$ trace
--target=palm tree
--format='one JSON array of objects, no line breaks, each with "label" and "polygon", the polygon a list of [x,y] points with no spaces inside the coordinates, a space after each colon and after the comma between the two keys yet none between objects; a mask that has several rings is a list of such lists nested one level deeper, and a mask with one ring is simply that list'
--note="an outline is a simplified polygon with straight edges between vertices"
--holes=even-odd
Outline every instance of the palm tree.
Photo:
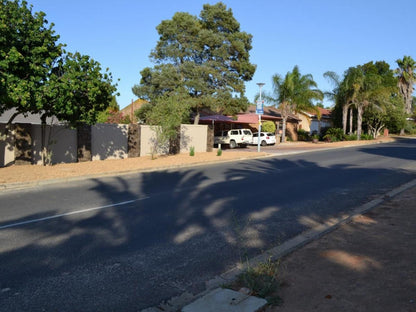
[{"label": "palm tree", "polygon": [[272,81],[273,95],[271,96],[266,94],[264,98],[266,102],[272,103],[280,109],[283,121],[282,132],[282,142],[285,141],[286,124],[289,114],[298,112],[304,110],[317,110],[313,104],[313,100],[323,100],[323,93],[317,89],[317,85],[311,74],[301,75],[298,66],[296,65],[291,72],[288,72],[283,79],[280,75],[276,74],[272,76]]},{"label": "palm tree", "polygon": [[[398,80],[398,85],[399,89],[404,101],[405,105],[405,113],[409,116],[412,112],[413,90],[413,86],[416,80],[416,62],[409,56],[404,56],[402,60],[400,59],[396,60],[399,67],[395,70]],[[404,135],[404,129],[402,128],[399,134]]]},{"label": "palm tree", "polygon": [[348,111],[350,108],[350,134],[352,131],[352,106],[351,99],[348,99],[346,90],[345,89],[346,86],[340,78],[338,74],[332,71],[326,71],[323,75],[333,86],[333,90],[328,92],[324,92],[324,96],[333,101],[335,107],[342,107],[342,123],[343,133],[346,134],[347,125]]},{"label": "palm tree", "polygon": [[402,60],[400,58],[396,61],[399,67],[396,71],[396,74],[398,78],[398,85],[401,94],[405,102],[405,109],[406,113],[410,115],[412,111],[411,112],[413,96],[412,98],[413,90],[414,90],[413,86],[416,82],[416,62],[409,56],[404,56]]}]

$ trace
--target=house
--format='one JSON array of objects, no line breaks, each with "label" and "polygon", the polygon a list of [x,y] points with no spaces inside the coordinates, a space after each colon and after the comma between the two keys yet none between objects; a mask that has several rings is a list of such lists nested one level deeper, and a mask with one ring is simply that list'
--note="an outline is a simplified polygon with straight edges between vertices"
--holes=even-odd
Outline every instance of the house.
[{"label": "house", "polygon": [[297,116],[300,120],[299,129],[302,129],[311,134],[314,133],[321,133],[321,129],[326,128],[333,127],[333,123],[331,114],[331,110],[319,107],[317,107],[320,114],[320,118],[318,118],[318,114],[315,112],[311,112],[303,111],[297,114]]},{"label": "house", "polygon": [[132,101],[132,103],[128,105],[124,108],[120,110],[123,116],[129,116],[132,123],[137,123],[137,120],[134,114],[134,112],[140,108],[145,104],[148,103],[148,102],[142,99],[138,99],[134,101]]},{"label": "house", "polygon": [[[212,125],[214,134],[222,131],[223,130],[227,130],[235,128],[249,128],[254,132],[258,132],[259,120],[259,115],[256,114],[256,105],[250,105],[246,112],[238,114],[235,116],[226,116],[217,114],[201,116],[199,123]],[[280,111],[273,107],[265,106],[264,109],[264,114],[261,115],[261,120],[264,121],[268,120],[274,122],[276,126],[276,131],[277,135],[281,135],[282,131],[282,117]],[[294,115],[290,115],[287,120],[286,130],[288,135],[290,136],[292,140],[297,140],[297,135],[296,133],[300,119]]]}]

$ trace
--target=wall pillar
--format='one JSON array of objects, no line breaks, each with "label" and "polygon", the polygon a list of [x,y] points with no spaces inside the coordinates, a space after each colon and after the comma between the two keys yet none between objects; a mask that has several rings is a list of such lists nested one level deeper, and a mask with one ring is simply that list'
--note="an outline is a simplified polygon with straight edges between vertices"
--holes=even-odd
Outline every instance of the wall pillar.
[{"label": "wall pillar", "polygon": [[137,124],[129,124],[128,131],[128,158],[139,157],[140,155],[140,126]]},{"label": "wall pillar", "polygon": [[23,165],[32,164],[32,145],[31,128],[31,124],[14,124],[15,142],[15,150],[14,148],[15,165]]},{"label": "wall pillar", "polygon": [[92,133],[91,126],[89,125],[82,124],[77,127],[77,162],[81,162],[92,161],[91,142]]},{"label": "wall pillar", "polygon": [[207,147],[206,151],[208,152],[212,152],[213,151],[214,141],[214,125],[210,124],[212,125],[208,125],[207,130]]}]

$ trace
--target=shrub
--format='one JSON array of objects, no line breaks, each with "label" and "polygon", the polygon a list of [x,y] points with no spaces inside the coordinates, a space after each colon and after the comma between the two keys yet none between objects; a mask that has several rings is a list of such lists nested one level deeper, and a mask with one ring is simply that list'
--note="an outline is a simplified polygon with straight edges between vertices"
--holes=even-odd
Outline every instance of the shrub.
[{"label": "shrub", "polygon": [[350,134],[345,136],[345,140],[350,141],[358,140],[357,139],[357,135],[355,134]]},{"label": "shrub", "polygon": [[362,134],[360,137],[361,140],[373,140],[373,136],[370,134]]},{"label": "shrub", "polygon": [[310,136],[308,132],[302,129],[299,129],[297,132],[298,136],[298,140],[301,141],[308,141],[310,140]]},{"label": "shrub", "polygon": [[263,122],[262,123],[262,132],[270,132],[274,133],[276,130],[276,126],[274,122],[270,121],[265,121]]},{"label": "shrub", "polygon": [[221,156],[222,154],[222,150],[223,149],[219,148],[217,150],[217,156]]},{"label": "shrub", "polygon": [[323,138],[328,141],[330,142],[334,142],[341,141],[345,139],[345,136],[342,129],[338,128],[329,128]]},{"label": "shrub", "polygon": [[268,261],[261,263],[255,267],[250,267],[245,271],[238,276],[237,282],[243,285],[251,290],[253,294],[266,299],[269,304],[279,304],[281,301],[280,297],[276,294],[280,285],[279,279],[280,267],[280,261],[272,261],[269,257]]},{"label": "shrub", "polygon": [[191,156],[195,156],[195,147],[193,146],[190,147],[190,151],[189,155]]}]

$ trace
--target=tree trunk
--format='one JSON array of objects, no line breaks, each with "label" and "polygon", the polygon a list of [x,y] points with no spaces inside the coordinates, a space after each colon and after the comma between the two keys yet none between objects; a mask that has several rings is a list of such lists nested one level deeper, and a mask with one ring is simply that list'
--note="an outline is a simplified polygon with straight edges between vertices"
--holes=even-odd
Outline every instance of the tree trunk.
[{"label": "tree trunk", "polygon": [[46,146],[45,140],[46,142],[46,115],[42,115],[41,118],[41,157],[42,165],[45,166],[46,166],[46,157],[47,153]]},{"label": "tree trunk", "polygon": [[287,118],[283,118],[282,123],[282,136],[281,141],[283,144],[286,140],[286,126]]},{"label": "tree trunk", "polygon": [[357,140],[360,140],[362,129],[362,121],[363,109],[364,105],[363,103],[359,103],[357,108],[358,112],[357,119]]},{"label": "tree trunk", "polygon": [[198,125],[199,123],[200,118],[200,114],[198,110],[197,112],[194,119],[194,125]]},{"label": "tree trunk", "polygon": [[349,118],[350,116],[349,125],[349,134],[352,134],[353,132],[353,109],[351,106],[349,110],[350,111],[350,115]]},{"label": "tree trunk", "polygon": [[343,133],[346,134],[347,125],[347,121],[349,105],[347,104],[346,103],[343,107],[342,112],[342,121],[343,129]]}]

